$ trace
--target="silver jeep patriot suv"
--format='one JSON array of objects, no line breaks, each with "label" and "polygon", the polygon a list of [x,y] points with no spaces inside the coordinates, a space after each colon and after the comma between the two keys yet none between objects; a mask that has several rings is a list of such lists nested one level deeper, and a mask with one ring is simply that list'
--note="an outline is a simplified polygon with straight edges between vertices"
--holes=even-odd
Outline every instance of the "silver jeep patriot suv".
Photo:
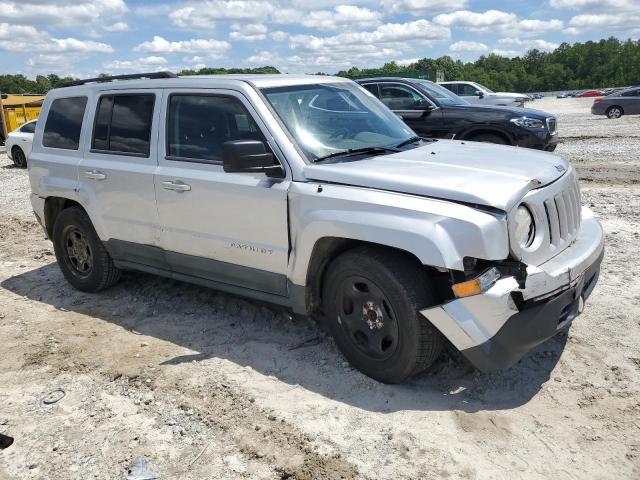
[{"label": "silver jeep patriot suv", "polygon": [[367,375],[383,382],[399,382],[433,364],[447,340],[481,370],[507,367],[573,321],[596,284],[603,252],[603,230],[589,209],[582,207],[576,173],[567,161],[548,153],[482,143],[421,139],[374,96],[350,80],[332,77],[283,75],[178,77],[167,72],[123,78],[92,79],[48,92],[28,161],[34,213],[53,243],[57,260],[66,279],[78,289],[95,293],[115,283],[123,269],[141,270],[285,306],[300,314],[318,314],[350,363]]}]

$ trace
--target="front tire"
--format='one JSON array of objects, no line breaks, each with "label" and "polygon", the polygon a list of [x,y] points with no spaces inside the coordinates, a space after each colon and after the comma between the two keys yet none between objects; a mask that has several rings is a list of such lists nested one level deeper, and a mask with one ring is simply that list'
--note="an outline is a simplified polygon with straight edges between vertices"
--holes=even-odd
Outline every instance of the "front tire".
[{"label": "front tire", "polygon": [[624,113],[622,107],[616,106],[610,106],[606,111],[606,116],[610,119],[616,119],[621,117]]},{"label": "front tire", "polygon": [[13,163],[18,168],[27,168],[27,160],[23,150],[18,146],[14,146],[11,151]]},{"label": "front tire", "polygon": [[107,288],[117,282],[120,276],[120,270],[116,268],[111,258],[97,234],[86,212],[79,207],[71,207],[60,212],[54,224],[52,237],[55,254],[59,266],[67,281],[76,289],[87,292],[97,292]]},{"label": "front tire", "polygon": [[410,376],[426,369],[437,359],[445,342],[439,331],[420,315],[419,310],[436,304],[431,283],[422,266],[408,256],[399,252],[387,251],[372,247],[364,247],[344,252],[330,265],[325,276],[323,292],[323,306],[327,328],[334,338],[339,349],[352,365],[367,376],[385,383],[400,383]]}]

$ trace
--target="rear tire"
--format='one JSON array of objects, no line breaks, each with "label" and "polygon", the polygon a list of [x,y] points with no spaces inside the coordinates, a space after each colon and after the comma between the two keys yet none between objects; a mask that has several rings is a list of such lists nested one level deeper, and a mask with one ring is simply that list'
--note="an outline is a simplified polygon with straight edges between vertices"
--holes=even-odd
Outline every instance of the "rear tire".
[{"label": "rear tire", "polygon": [[616,119],[621,117],[624,113],[622,107],[618,106],[610,106],[606,111],[606,116],[610,119]]},{"label": "rear tire", "polygon": [[324,279],[323,306],[327,328],[334,338],[339,349],[354,367],[371,378],[386,383],[400,383],[408,377],[429,367],[439,356],[444,344],[443,336],[429,321],[420,315],[419,310],[435,304],[431,282],[426,273],[416,261],[399,252],[391,252],[373,247],[362,247],[342,253],[329,267]]},{"label": "rear tire", "polygon": [[491,143],[505,145],[511,144],[503,137],[499,135],[490,133],[483,133],[474,136],[470,139],[471,141],[487,143]]},{"label": "rear tire", "polygon": [[23,150],[18,146],[14,146],[11,151],[13,163],[18,168],[27,168],[27,160]]},{"label": "rear tire", "polygon": [[76,289],[87,292],[97,292],[107,288],[116,283],[120,277],[120,270],[116,268],[111,258],[97,234],[86,212],[79,207],[71,207],[60,212],[54,224],[52,237],[54,249],[58,264],[67,281]]}]

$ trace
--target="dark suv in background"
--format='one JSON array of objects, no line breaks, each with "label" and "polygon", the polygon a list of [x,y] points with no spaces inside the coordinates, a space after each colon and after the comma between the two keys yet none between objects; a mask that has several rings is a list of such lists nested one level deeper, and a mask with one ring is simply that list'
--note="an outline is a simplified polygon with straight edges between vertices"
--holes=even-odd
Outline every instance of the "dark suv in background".
[{"label": "dark suv in background", "polygon": [[380,77],[356,80],[363,86],[403,119],[416,133],[424,137],[451,138],[518,146],[549,151],[555,150],[558,141],[556,117],[548,113],[532,109],[512,107],[503,107],[475,106],[439,85],[427,80],[389,77],[385,78]]}]

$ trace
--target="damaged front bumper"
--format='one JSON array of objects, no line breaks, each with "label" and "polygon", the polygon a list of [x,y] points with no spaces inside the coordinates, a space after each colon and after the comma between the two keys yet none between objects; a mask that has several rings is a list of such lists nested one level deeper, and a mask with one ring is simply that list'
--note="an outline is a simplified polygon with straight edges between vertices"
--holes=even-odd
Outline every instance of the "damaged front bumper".
[{"label": "damaged front bumper", "polygon": [[579,314],[597,282],[604,250],[604,234],[600,224],[589,209],[583,207],[580,232],[572,244],[555,257],[539,266],[528,266],[525,288],[520,288],[514,277],[503,277],[483,294],[457,299],[436,307],[425,309],[420,312],[437,328],[480,370],[487,371],[512,366],[531,349],[547,340],[569,324]]}]

